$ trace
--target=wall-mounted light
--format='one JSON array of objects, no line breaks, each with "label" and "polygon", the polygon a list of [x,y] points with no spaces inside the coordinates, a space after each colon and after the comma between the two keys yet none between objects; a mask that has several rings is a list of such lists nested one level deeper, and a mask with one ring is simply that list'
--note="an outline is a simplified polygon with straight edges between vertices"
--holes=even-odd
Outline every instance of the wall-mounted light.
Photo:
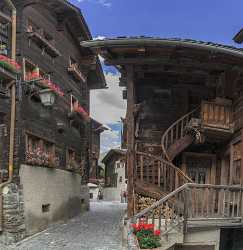
[{"label": "wall-mounted light", "polygon": [[55,102],[56,94],[53,90],[49,89],[42,89],[44,90],[40,90],[39,93],[40,98],[43,105],[45,106],[49,106],[49,107],[53,105]]}]

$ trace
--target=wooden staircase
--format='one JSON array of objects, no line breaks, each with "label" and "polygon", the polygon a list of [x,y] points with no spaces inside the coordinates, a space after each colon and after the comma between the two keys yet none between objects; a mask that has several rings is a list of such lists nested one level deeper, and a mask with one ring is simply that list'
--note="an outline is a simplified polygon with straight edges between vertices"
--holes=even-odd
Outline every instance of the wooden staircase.
[{"label": "wooden staircase", "polygon": [[[219,217],[225,219],[242,217],[243,212],[242,199],[243,189],[239,187],[194,184],[192,180],[183,171],[173,164],[173,159],[189,146],[193,143],[203,142],[201,133],[205,116],[205,107],[201,107],[201,116],[200,109],[196,109],[180,118],[175,122],[166,130],[161,139],[162,153],[160,157],[154,155],[141,152],[136,152],[136,173],[135,192],[143,195],[152,197],[158,200],[152,206],[141,211],[131,218],[131,223],[138,223],[141,219],[154,224],[156,229],[161,229],[161,234],[162,250],[168,250],[176,244],[183,244],[184,240],[184,236],[187,230],[188,222],[191,219],[195,220],[204,218],[215,218]],[[213,104],[213,110],[220,110],[214,102]],[[226,120],[229,127],[230,122],[228,114]],[[222,122],[220,115],[214,117]]]}]

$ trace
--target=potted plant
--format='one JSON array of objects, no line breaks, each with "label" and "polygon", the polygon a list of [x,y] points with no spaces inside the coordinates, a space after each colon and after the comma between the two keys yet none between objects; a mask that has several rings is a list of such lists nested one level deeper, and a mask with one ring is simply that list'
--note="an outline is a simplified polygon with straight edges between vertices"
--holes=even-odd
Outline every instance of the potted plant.
[{"label": "potted plant", "polygon": [[137,239],[140,249],[159,249],[160,246],[161,248],[160,230],[155,230],[154,228],[154,224],[147,224],[142,222],[138,224],[132,224],[133,232]]}]

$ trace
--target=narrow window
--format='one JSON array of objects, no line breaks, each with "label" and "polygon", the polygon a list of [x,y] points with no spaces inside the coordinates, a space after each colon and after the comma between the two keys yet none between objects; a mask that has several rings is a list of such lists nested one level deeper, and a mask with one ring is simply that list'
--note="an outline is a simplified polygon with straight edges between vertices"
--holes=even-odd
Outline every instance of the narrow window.
[{"label": "narrow window", "polygon": [[45,213],[49,212],[50,210],[50,204],[43,204],[42,207],[42,212]]}]

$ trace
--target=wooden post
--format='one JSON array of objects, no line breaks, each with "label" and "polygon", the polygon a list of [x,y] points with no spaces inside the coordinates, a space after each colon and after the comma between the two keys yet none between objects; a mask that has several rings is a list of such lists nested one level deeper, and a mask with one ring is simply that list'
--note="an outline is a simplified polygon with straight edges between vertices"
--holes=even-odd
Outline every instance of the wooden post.
[{"label": "wooden post", "polygon": [[230,172],[229,185],[232,185],[233,183],[233,176],[234,172],[233,159],[234,161],[233,156],[233,144],[231,141],[230,146]]},{"label": "wooden post", "polygon": [[135,134],[134,114],[133,112],[135,93],[134,84],[134,80],[133,67],[131,66],[127,66],[127,134],[128,132],[127,141],[127,161],[128,183],[128,217],[130,217],[134,215],[134,183],[134,174],[135,154],[135,142],[134,138]]},{"label": "wooden post", "polygon": [[243,129],[241,129],[241,133],[240,137],[241,135],[240,150],[240,157],[241,161],[240,165],[241,163],[240,168],[241,166],[240,173],[240,183],[242,187],[243,183]]}]

